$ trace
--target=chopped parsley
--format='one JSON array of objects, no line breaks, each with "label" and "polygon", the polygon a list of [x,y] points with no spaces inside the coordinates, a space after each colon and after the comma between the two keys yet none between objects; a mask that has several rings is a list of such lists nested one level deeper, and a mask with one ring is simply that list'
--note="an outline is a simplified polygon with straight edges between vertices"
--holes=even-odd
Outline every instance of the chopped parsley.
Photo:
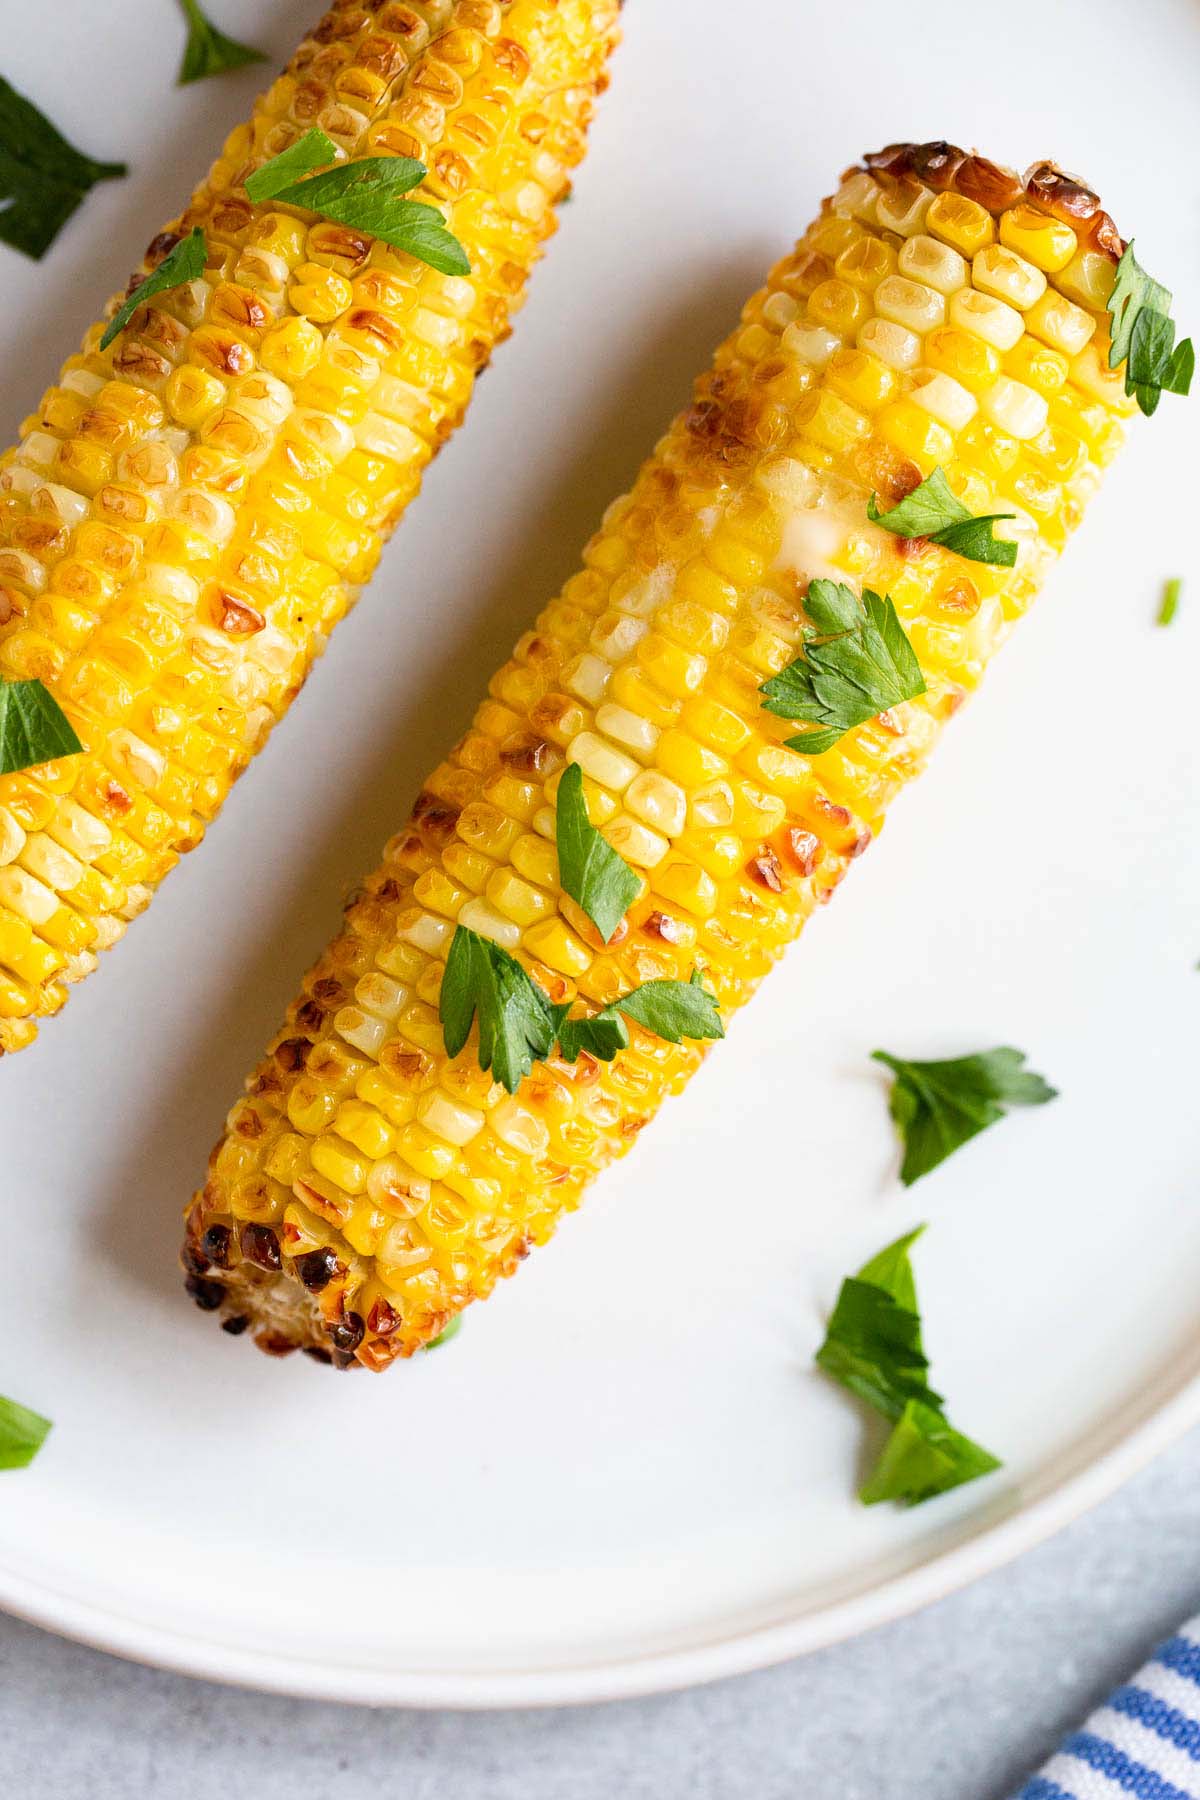
[{"label": "chopped parsley", "polygon": [[784,718],[815,727],[786,741],[788,746],[813,756],[832,748],[846,732],[870,720],[893,705],[925,693],[926,687],[918,661],[890,598],[865,590],[861,605],[849,586],[820,579],[812,581],[803,606],[813,626],[805,629],[805,653],[760,686],[766,710]]},{"label": "chopped parsley", "polygon": [[1175,344],[1175,325],[1170,317],[1171,293],[1148,276],[1137,262],[1131,240],[1120,260],[1108,307],[1111,323],[1110,369],[1126,364],[1125,394],[1134,395],[1143,414],[1152,416],[1164,391],[1187,395],[1195,369],[1195,352],[1190,338]]},{"label": "chopped parsley", "polygon": [[708,1039],[724,1036],[719,1011],[697,970],[688,983],[656,979],[638,986],[591,1017],[568,1019],[570,1003],[554,1004],[518,960],[493,941],[461,925],[457,926],[442,979],[439,1010],[446,1053],[455,1057],[466,1044],[473,1022],[478,1019],[479,1065],[512,1094],[537,1061],[546,1060],[557,1042],[564,1061],[575,1061],[584,1050],[600,1060],[610,1061],[631,1042],[624,1014],[666,1040],[677,1044],[684,1037]]},{"label": "chopped parsley", "polygon": [[924,1226],[893,1243],[844,1281],[823,1342],[815,1357],[818,1366],[892,1423],[893,1429],[858,1498],[867,1506],[888,1500],[914,1506],[1000,1467],[998,1459],[948,1424],[942,1398],[927,1383],[929,1363],[923,1347],[921,1322],[909,1252]]},{"label": "chopped parsley", "polygon": [[0,774],[12,773],[82,751],[83,745],[57,702],[40,680],[11,681],[0,679]]},{"label": "chopped parsley", "polygon": [[446,227],[443,215],[436,208],[404,197],[426,178],[426,166],[410,156],[369,157],[320,169],[336,155],[336,148],[324,133],[316,129],[254,172],[245,183],[248,195],[256,204],[267,198],[307,210],[370,235],[448,275],[468,275],[471,265],[461,244]]},{"label": "chopped parsley", "polygon": [[564,892],[579,905],[596,926],[607,945],[642,886],[641,879],[590,822],[584,797],[582,769],[576,764],[569,764],[560,778],[556,803],[556,837],[560,879]]},{"label": "chopped parsley", "polygon": [[973,516],[952,491],[943,469],[939,466],[896,506],[882,513],[878,509],[875,494],[868,501],[868,518],[883,528],[907,539],[928,539],[972,561],[1009,567],[1016,563],[1018,546],[1014,541],[995,538],[993,528],[996,521],[1014,518],[1014,513]]},{"label": "chopped parsley", "polygon": [[197,279],[204,274],[207,258],[207,247],[203,231],[196,227],[171,249],[150,275],[143,280],[126,299],[108,324],[100,340],[100,348],[105,349],[122,331],[138,308],[153,295],[170,290]]},{"label": "chopped parsley", "polygon": [[27,1467],[33,1460],[52,1427],[50,1420],[11,1400],[0,1396],[0,1471]]},{"label": "chopped parsley", "polygon": [[1041,1105],[1055,1098],[1057,1093],[1040,1075],[1024,1069],[1025,1053],[1004,1047],[952,1059],[933,1061],[909,1061],[876,1049],[872,1057],[893,1070],[895,1077],[888,1104],[905,1145],[900,1177],[906,1187],[933,1169],[974,1136],[1004,1117],[1007,1108],[1016,1105]]},{"label": "chopped parsley", "polygon": [[0,76],[0,239],[34,260],[40,259],[93,186],[102,181],[122,177],[128,172],[125,163],[93,161],[70,145],[37,107]]},{"label": "chopped parsley", "polygon": [[262,51],[234,40],[217,29],[207,18],[196,0],[180,0],[187,20],[188,32],[184,55],[177,79],[177,85],[185,85],[197,80],[269,60]]},{"label": "chopped parsley", "polygon": [[1157,625],[1165,627],[1171,625],[1176,617],[1183,584],[1181,578],[1172,578],[1165,583],[1157,618]]}]

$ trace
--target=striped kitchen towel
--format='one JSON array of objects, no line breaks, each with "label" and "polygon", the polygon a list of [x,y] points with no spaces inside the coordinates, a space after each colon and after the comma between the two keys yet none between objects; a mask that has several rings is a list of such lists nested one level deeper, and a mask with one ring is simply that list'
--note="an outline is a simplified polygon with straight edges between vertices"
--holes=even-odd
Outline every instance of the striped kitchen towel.
[{"label": "striped kitchen towel", "polygon": [[1200,1620],[1198,1616],[1162,1645],[1129,1684],[1118,1689],[1020,1791],[1015,1800],[1200,1800]]}]

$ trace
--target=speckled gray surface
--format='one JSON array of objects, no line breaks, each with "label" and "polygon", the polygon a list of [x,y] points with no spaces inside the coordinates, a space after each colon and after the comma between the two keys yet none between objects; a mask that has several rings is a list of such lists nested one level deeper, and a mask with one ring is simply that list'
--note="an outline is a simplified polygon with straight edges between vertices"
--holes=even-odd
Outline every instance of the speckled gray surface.
[{"label": "speckled gray surface", "polygon": [[929,1610],[864,1638],[773,1670],[680,1694],[589,1709],[481,1715],[378,1712],[238,1692],[129,1665],[0,1618],[0,1792],[25,1800],[358,1800],[375,1795],[419,1800],[704,1800],[1004,1800],[1063,1733],[1185,1615],[1200,1609],[1200,1435],[1197,1431],[1099,1509],[1023,1560]]}]

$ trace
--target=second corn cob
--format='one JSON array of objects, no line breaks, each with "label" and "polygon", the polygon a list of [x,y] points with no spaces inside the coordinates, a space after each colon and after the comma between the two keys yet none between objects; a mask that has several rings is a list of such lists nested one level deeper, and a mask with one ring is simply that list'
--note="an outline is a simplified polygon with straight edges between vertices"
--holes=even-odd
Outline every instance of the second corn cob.
[{"label": "second corn cob", "polygon": [[[336,0],[224,151],[181,219],[149,245],[149,270],[194,226],[204,230],[209,260],[202,279],[147,302],[107,350],[95,325],[0,464],[0,678],[43,680],[74,724],[86,753],[0,778],[0,1051],[22,1048],[147,901],[180,854],[195,845],[368,575],[431,457],[464,413],[476,373],[505,334],[575,163],[614,34],[617,0]],[[346,156],[412,156],[429,169],[421,196],[440,205],[472,264],[470,276],[450,278],[349,228],[244,194],[245,176],[318,125]]]},{"label": "second corn cob", "polygon": [[[425,783],[410,822],[392,841],[231,1114],[189,1215],[185,1263],[192,1297],[271,1352],[303,1347],[322,1358],[379,1369],[420,1346],[548,1237],[598,1169],[628,1148],[665,1096],[688,1080],[703,1052],[639,1030],[611,1063],[550,1056],[509,1095],[480,1070],[475,1038],[448,1059],[437,1010],[444,963],[457,924],[517,954],[550,997],[600,1008],[645,980],[685,980],[699,961],[727,1019],[843,877],[1036,590],[1120,443],[1131,404],[1108,365],[1106,309],[1122,241],[1092,194],[1045,163],[1021,180],[983,159],[936,144],[895,146],[851,173],[792,255],[779,264],[633,487],[609,509],[576,574],[497,673],[468,733]],[[765,710],[760,686],[794,658],[803,641],[807,587],[820,577],[891,595],[928,687],[811,758],[785,745],[794,727]],[[555,849],[555,789],[568,760],[581,766],[591,817],[646,884],[609,946],[560,887]],[[1019,555],[1011,571],[898,537],[868,522],[869,497],[890,508],[940,467],[971,514],[1015,513]]]}]

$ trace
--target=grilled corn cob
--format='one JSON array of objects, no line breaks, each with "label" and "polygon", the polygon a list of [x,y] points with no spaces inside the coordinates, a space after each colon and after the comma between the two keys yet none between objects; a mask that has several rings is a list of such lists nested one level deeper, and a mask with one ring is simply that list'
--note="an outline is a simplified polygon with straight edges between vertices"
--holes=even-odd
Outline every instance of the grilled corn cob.
[{"label": "grilled corn cob", "polygon": [[[776,267],[627,496],[612,505],[576,573],[496,675],[467,735],[432,775],[234,1108],[189,1214],[184,1261],[192,1297],[273,1353],[301,1346],[325,1360],[379,1369],[420,1346],[548,1237],[598,1169],[627,1149],[666,1095],[682,1086],[702,1058],[697,1044],[672,1045],[631,1024],[633,1043],[611,1063],[550,1057],[510,1096],[479,1069],[475,1038],[448,1060],[437,1013],[441,972],[457,922],[517,953],[551,998],[601,1007],[647,979],[684,979],[701,962],[726,1020],[840,881],[1038,587],[1121,441],[1131,404],[1108,366],[1105,307],[1122,243],[1092,194],[1045,163],[1021,180],[993,164],[943,145],[893,147],[850,172],[795,251]],[[927,688],[812,758],[784,745],[793,726],[763,709],[760,686],[798,654],[808,581],[822,576],[891,595],[922,665]],[[592,819],[646,883],[608,947],[558,883],[554,789],[568,759],[581,765]],[[934,543],[908,542],[868,523],[868,497],[891,507],[939,465],[972,513],[1015,513],[1019,553],[1012,569],[966,561]]]},{"label": "grilled corn cob", "polygon": [[[311,662],[367,577],[429,460],[463,414],[477,373],[506,331],[576,162],[612,40],[618,0],[337,0],[226,147],[183,216],[148,247],[143,274],[195,225],[205,231],[209,259],[203,279],[148,301],[106,352],[96,324],[0,464],[0,677],[44,680],[73,722],[87,753],[0,779],[0,1051],[22,1048],[147,901],[181,853],[197,844],[235,779],[302,684]],[[425,196],[441,206],[472,264],[469,278],[449,278],[352,230],[277,203],[249,204],[245,176],[316,124],[349,156],[410,155],[426,163]]]}]

